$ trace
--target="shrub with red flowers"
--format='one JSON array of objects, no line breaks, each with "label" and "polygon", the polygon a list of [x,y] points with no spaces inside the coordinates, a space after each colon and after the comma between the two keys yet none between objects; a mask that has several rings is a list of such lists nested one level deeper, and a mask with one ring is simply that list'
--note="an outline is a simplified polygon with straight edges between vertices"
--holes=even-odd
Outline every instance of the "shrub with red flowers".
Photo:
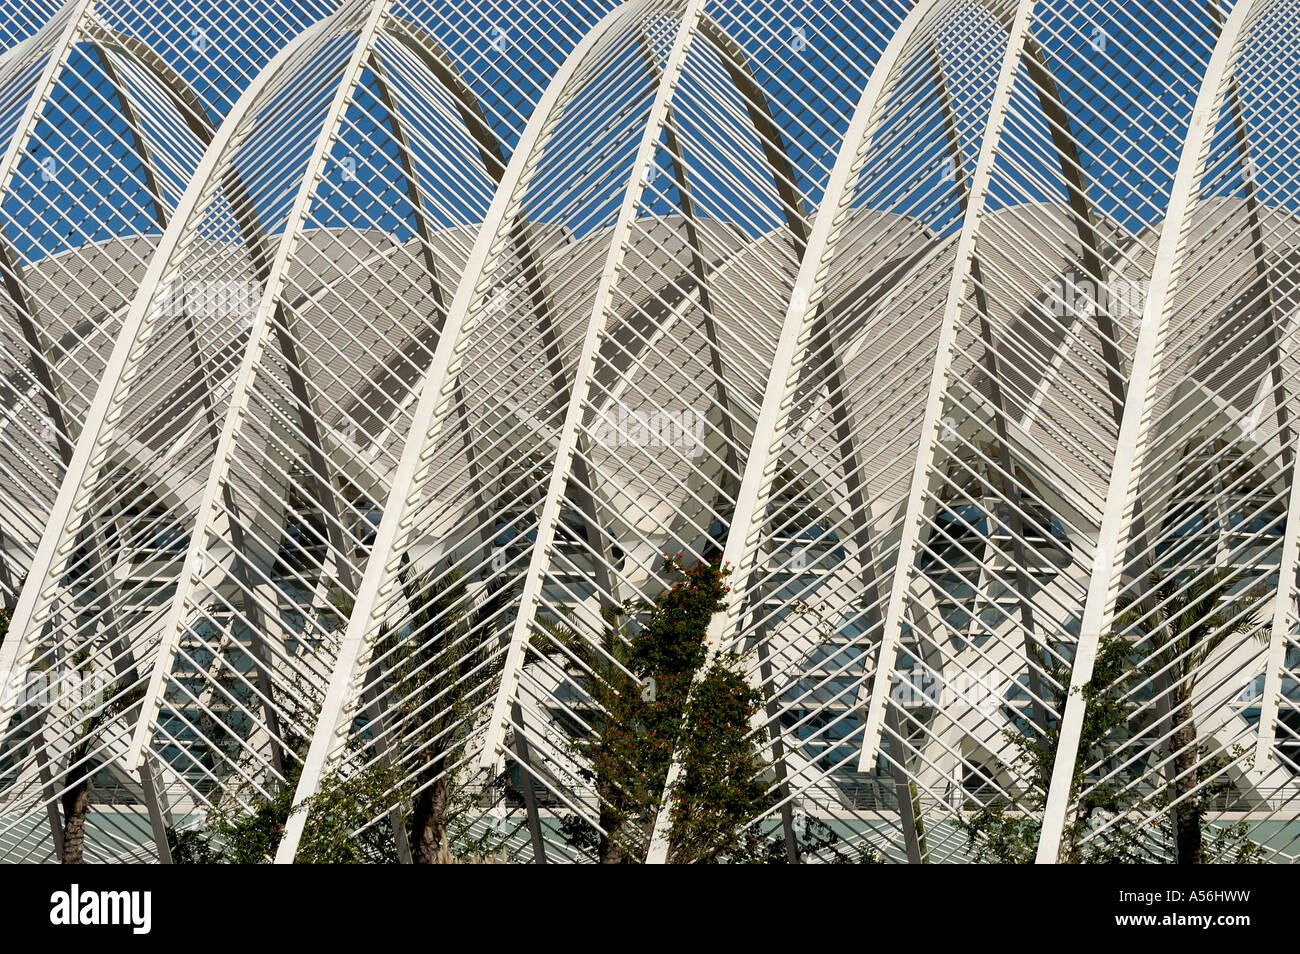
[{"label": "shrub with red flowers", "polygon": [[757,827],[745,828],[763,802],[766,787],[760,776],[765,766],[756,738],[750,733],[750,720],[764,696],[738,673],[738,658],[731,656],[717,659],[696,685],[687,704],[681,735],[682,770],[672,791],[669,863],[715,862],[724,858],[731,863],[764,861],[767,847]]}]

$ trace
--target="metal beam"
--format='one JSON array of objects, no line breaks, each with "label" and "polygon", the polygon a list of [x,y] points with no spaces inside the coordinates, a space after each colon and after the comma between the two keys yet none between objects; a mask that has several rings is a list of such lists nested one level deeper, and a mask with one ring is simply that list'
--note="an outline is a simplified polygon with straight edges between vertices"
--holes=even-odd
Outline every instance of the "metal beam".
[{"label": "metal beam", "polygon": [[1085,707],[1081,690],[1091,678],[1101,634],[1109,627],[1113,617],[1115,563],[1125,540],[1125,515],[1131,497],[1130,488],[1141,467],[1143,422],[1148,416],[1160,370],[1157,361],[1168,323],[1172,294],[1183,267],[1189,217],[1204,169],[1224,82],[1234,65],[1238,42],[1256,0],[1242,0],[1227,18],[1202,80],[1182,150],[1158,246],[1129,379],[1129,393],[1135,397],[1126,403],[1092,569],[1071,677],[1070,690],[1062,720],[1037,853],[1037,863],[1055,863],[1059,856],[1067,812],[1073,797],[1072,787]]},{"label": "metal beam", "polygon": [[[645,2],[626,3],[605,16],[574,48],[550,82],[520,138],[475,241],[450,306],[438,347],[418,390],[418,402],[351,613],[295,795],[295,805],[300,805],[317,792],[323,771],[345,742],[350,708],[354,700],[371,629],[379,613],[379,598],[391,591],[398,570],[396,542],[410,527],[407,505],[416,492],[417,476],[428,464],[426,442],[439,432],[447,412],[447,388],[453,388],[464,338],[477,319],[483,292],[477,287],[495,258],[498,233],[513,227],[521,193],[537,170],[539,157],[563,109],[574,93],[575,78],[587,56],[626,18],[640,12]],[[275,858],[277,863],[292,863],[306,821],[300,811],[289,819]]]},{"label": "metal beam", "polygon": [[923,521],[924,505],[940,435],[942,408],[956,345],[956,323],[966,296],[975,258],[975,240],[982,217],[992,172],[1034,6],[1031,0],[1019,0],[1014,17],[1007,28],[1007,46],[989,108],[988,118],[977,163],[971,177],[968,203],[956,249],[954,271],[940,325],[936,361],[921,429],[917,460],[913,472],[882,635],[869,699],[858,699],[867,706],[859,772],[869,772],[875,761],[905,609],[905,602]]},{"label": "metal beam", "polygon": [[672,48],[664,64],[627,185],[586,329],[582,349],[574,371],[574,383],[560,437],[528,567],[504,665],[478,763],[481,769],[492,769],[503,741],[509,707],[519,683],[540,595],[573,461],[579,456],[576,450],[579,429],[606,324],[611,320],[614,289],[621,272],[628,243],[664,121],[701,14],[702,0],[687,0]]},{"label": "metal beam", "polygon": [[[820,206],[814,218],[787,307],[754,432],[751,453],[747,459],[722,557],[723,563],[736,567],[731,597],[733,607],[746,607],[747,566],[754,561],[771,490],[773,464],[780,459],[785,431],[789,425],[786,403],[792,373],[810,344],[804,335],[823,307],[826,260],[834,240],[835,227],[852,197],[862,155],[882,120],[882,110],[896,81],[895,72],[914,35],[947,0],[926,0],[913,9],[890,40],[872,71],[865,89],[856,106],[837,155]],[[667,862],[669,829],[667,805],[662,805],[654,823],[647,863]],[[733,622],[739,622],[739,614],[732,610],[716,614],[709,627],[710,656],[715,656]],[[681,770],[675,758],[670,766],[666,791],[670,791]]]},{"label": "metal beam", "polygon": [[[58,494],[48,522],[37,549],[28,580],[14,608],[10,637],[0,649],[0,670],[5,680],[0,686],[0,724],[6,724],[21,691],[21,678],[14,684],[21,651],[38,632],[42,621],[33,618],[56,561],[70,550],[78,533],[77,522],[82,519],[77,503],[87,489],[83,485],[91,469],[91,460],[108,444],[117,415],[127,395],[123,375],[149,312],[152,294],[137,295],[125,317],[120,334],[109,357]],[[221,129],[196,173],[195,181],[181,200],[139,287],[150,291],[159,287],[173,251],[185,236],[187,219],[203,194],[202,189],[221,152],[233,137],[235,121]],[[306,42],[319,31],[319,26],[308,29],[276,56],[272,64],[282,64],[293,57]],[[236,117],[249,109],[266,81],[253,83],[232,114]]]}]

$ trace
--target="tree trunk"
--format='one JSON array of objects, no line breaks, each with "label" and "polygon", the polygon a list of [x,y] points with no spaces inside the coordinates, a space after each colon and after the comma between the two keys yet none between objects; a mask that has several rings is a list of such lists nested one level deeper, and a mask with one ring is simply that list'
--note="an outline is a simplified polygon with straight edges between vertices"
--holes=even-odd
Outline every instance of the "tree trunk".
[{"label": "tree trunk", "polygon": [[1179,699],[1170,718],[1174,727],[1170,744],[1175,769],[1174,794],[1176,804],[1174,814],[1177,858],[1178,864],[1200,864],[1202,850],[1201,815],[1199,795],[1194,794],[1198,783],[1196,766],[1197,744],[1197,730],[1190,701]]},{"label": "tree trunk", "polygon": [[412,828],[413,834],[412,857],[415,864],[434,864],[439,863],[446,836],[450,788],[450,778],[444,775],[417,795],[413,807]]},{"label": "tree trunk", "polygon": [[603,864],[621,864],[626,860],[620,835],[624,819],[615,806],[622,804],[621,794],[603,778],[598,777],[596,785],[600,807],[600,825],[606,834],[601,834],[598,848],[599,862]]},{"label": "tree trunk", "polygon": [[62,803],[65,821],[63,837],[63,852],[61,860],[64,864],[84,864],[85,825],[91,801],[91,782],[88,774],[63,794]]}]

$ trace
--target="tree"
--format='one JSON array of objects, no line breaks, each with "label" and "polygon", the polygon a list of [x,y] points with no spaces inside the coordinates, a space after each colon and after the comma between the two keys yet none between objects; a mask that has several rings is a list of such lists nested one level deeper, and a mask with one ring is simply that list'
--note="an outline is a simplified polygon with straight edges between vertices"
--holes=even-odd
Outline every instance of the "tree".
[{"label": "tree", "polygon": [[757,833],[743,830],[755,815],[765,791],[760,774],[766,769],[748,721],[763,697],[740,676],[736,656],[721,656],[695,681],[708,655],[707,630],[714,614],[724,608],[730,570],[715,561],[685,565],[679,556],[665,558],[664,573],[673,582],[651,602],[608,611],[600,655],[564,626],[551,623],[553,638],[572,652],[592,674],[586,683],[596,711],[592,735],[576,744],[577,752],[588,761],[599,805],[599,833],[576,816],[563,820],[564,836],[577,847],[593,850],[602,864],[641,862],[661,805],[674,752],[681,759],[682,770],[669,796],[670,820],[668,861],[675,863],[760,860],[767,850]]},{"label": "tree", "polygon": [[[514,580],[493,577],[477,598],[458,573],[412,573],[408,562],[398,574],[410,614],[404,627],[382,626],[373,652],[383,669],[376,703],[388,722],[403,727],[400,746],[392,745],[381,759],[371,736],[350,734],[350,754],[366,766],[350,772],[342,765],[323,775],[317,793],[296,810],[309,814],[295,860],[304,863],[382,863],[398,861],[392,825],[375,820],[392,813],[408,828],[413,862],[439,863],[452,856],[447,848],[450,824],[464,804],[455,797],[455,768],[468,741],[466,687],[486,680],[490,690],[500,676],[501,659],[493,632],[513,600]],[[307,739],[286,740],[286,749],[294,754],[283,781],[269,796],[254,792],[251,809],[213,812],[202,835],[185,832],[172,836],[173,853],[196,862],[255,863],[273,854],[290,815]],[[338,620],[348,620],[352,607],[344,600],[336,606]]]},{"label": "tree", "polygon": [[[839,834],[828,823],[816,818],[808,818],[794,831],[798,858],[810,856],[823,859],[829,856],[830,864],[880,864],[884,862],[877,852],[872,849],[868,843],[863,842],[852,848],[844,843]],[[784,836],[768,839],[763,864],[789,864]]]},{"label": "tree", "polygon": [[380,764],[346,776],[335,770],[323,776],[317,793],[296,811],[307,811],[308,817],[294,861],[299,864],[373,864],[396,863],[398,859],[396,839],[388,819],[395,810],[399,824],[409,824],[409,812],[401,810],[403,781],[396,769]]},{"label": "tree", "polygon": [[[455,795],[456,769],[468,741],[466,688],[487,679],[489,687],[496,685],[502,662],[493,632],[513,600],[514,580],[492,577],[477,598],[459,573],[432,570],[416,574],[405,560],[399,578],[410,614],[402,628],[382,626],[373,653],[383,673],[375,704],[383,712],[385,721],[402,727],[400,746],[388,748],[383,759],[370,741],[352,736],[353,753],[368,764],[352,773],[339,766],[323,776],[317,794],[300,809],[309,813],[295,861],[302,863],[394,862],[398,858],[391,826],[375,820],[394,811],[408,830],[412,860],[418,864],[437,864],[453,857],[447,848],[450,825],[459,807]],[[351,606],[341,606],[340,619],[349,618]]]},{"label": "tree", "polygon": [[[138,683],[133,685],[124,677],[112,683],[104,692],[103,700],[89,705],[89,710],[78,718],[77,709],[88,708],[84,704],[76,705],[70,716],[75,737],[67,757],[67,769],[61,801],[64,819],[62,864],[80,864],[84,862],[85,829],[93,795],[93,767],[88,760],[102,730],[144,698],[144,686]],[[78,660],[78,670],[86,663],[83,655]]]},{"label": "tree", "polygon": [[210,843],[213,847],[213,854],[209,861],[236,864],[260,864],[274,855],[284,828],[292,811],[298,773],[295,767],[283,784],[276,786],[269,796],[255,796],[252,811],[237,813],[217,812],[209,821]]},{"label": "tree", "polygon": [[210,816],[204,829],[166,830],[173,864],[256,864],[265,862],[277,849],[285,825],[293,813],[305,811],[309,815],[295,860],[299,863],[389,863],[397,861],[395,842],[390,826],[383,824],[372,825],[357,833],[367,818],[382,817],[393,802],[393,772],[379,767],[344,778],[334,771],[323,777],[318,794],[296,809],[293,805],[298,771],[295,767],[287,780],[269,795],[255,795],[252,810],[235,813],[216,812]]},{"label": "tree", "polygon": [[723,858],[733,862],[760,860],[765,846],[758,828],[744,826],[754,817],[767,789],[760,776],[766,765],[749,730],[751,717],[764,697],[738,673],[738,658],[730,656],[717,659],[690,692],[679,734],[682,771],[670,794],[669,863],[715,862]]},{"label": "tree", "polygon": [[[1132,668],[1128,642],[1109,633],[1101,639],[1091,678],[1081,691],[1086,706],[1070,786],[1071,814],[1063,830],[1059,860],[1068,863],[1133,863],[1141,860],[1142,834],[1123,821],[1102,838],[1083,839],[1097,814],[1120,814],[1122,782],[1116,777],[1085,787],[1088,766],[1109,762],[1117,743],[1117,735],[1126,731],[1134,707],[1124,690]],[[976,862],[1032,863],[1036,853],[1046,798],[1059,744],[1059,723],[1052,719],[1031,736],[1009,728],[1002,734],[1015,751],[1013,760],[1028,783],[1018,805],[1013,806],[997,799],[959,820]],[[1045,686],[1052,687],[1052,710],[1063,712],[1069,692],[1070,667],[1062,662],[1046,666]]]},{"label": "tree", "polygon": [[[1136,681],[1170,685],[1172,733],[1167,752],[1175,761],[1176,776],[1168,791],[1151,798],[1150,806],[1156,810],[1174,805],[1173,852],[1179,863],[1206,863],[1227,858],[1239,863],[1259,860],[1264,850],[1249,838],[1249,824],[1215,827],[1204,817],[1200,791],[1218,794],[1230,787],[1224,777],[1228,764],[1247,758],[1239,747],[1227,755],[1211,752],[1199,743],[1191,702],[1206,659],[1231,635],[1257,631],[1259,623],[1250,609],[1260,597],[1253,593],[1232,593],[1233,573],[1218,569],[1180,589],[1175,579],[1155,573],[1148,578],[1155,611],[1146,612],[1138,595],[1127,594],[1120,600],[1115,633],[1102,635],[1091,678],[1081,691],[1085,705],[1079,745],[1070,785],[1070,812],[1063,832],[1058,861],[1069,863],[1139,863],[1152,861],[1153,848],[1167,845],[1168,837],[1158,822],[1145,823],[1136,815],[1131,786],[1110,769],[1089,783],[1089,766],[1111,766],[1124,740],[1142,731],[1130,693]],[[1053,721],[1032,737],[1009,729],[1005,734],[1030,785],[1017,812],[1000,803],[986,805],[958,823],[966,833],[976,860],[1026,864],[1034,860],[1045,802],[1059,740],[1059,724]],[[1046,667],[1055,712],[1063,712],[1068,693],[1070,667],[1060,664]],[[1155,647],[1141,666],[1134,663],[1146,645]],[[1094,826],[1098,818],[1108,818],[1105,833],[1096,835]]]},{"label": "tree", "polygon": [[1263,636],[1262,623],[1253,609],[1262,596],[1256,592],[1232,592],[1238,581],[1238,573],[1222,568],[1201,574],[1183,573],[1166,575],[1157,571],[1149,575],[1149,590],[1155,606],[1144,614],[1136,603],[1130,603],[1120,621],[1131,634],[1155,647],[1144,668],[1155,685],[1168,682],[1171,732],[1167,748],[1175,769],[1170,795],[1174,811],[1177,861],[1181,864],[1201,863],[1204,856],[1198,756],[1201,749],[1192,701],[1210,655],[1231,637],[1252,634]]},{"label": "tree", "polygon": [[464,723],[467,713],[465,694],[470,675],[494,685],[503,663],[491,628],[499,623],[512,601],[516,587],[511,579],[490,578],[481,597],[474,599],[460,574],[429,572],[415,576],[404,566],[400,578],[410,611],[409,629],[400,632],[390,627],[380,632],[375,656],[392,660],[386,693],[393,699],[385,708],[387,718],[406,727],[401,751],[391,753],[394,763],[414,765],[410,787],[414,792],[410,822],[412,859],[418,864],[439,863],[453,810],[454,771],[470,734]]}]

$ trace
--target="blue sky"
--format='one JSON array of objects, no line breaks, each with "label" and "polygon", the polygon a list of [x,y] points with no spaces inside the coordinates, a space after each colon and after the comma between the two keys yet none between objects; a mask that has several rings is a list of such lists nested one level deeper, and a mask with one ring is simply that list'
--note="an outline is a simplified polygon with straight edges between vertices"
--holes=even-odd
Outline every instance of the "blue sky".
[{"label": "blue sky", "polygon": [[[1175,18],[1160,5],[1093,4],[1063,15],[1042,8],[1034,33],[1055,73],[1081,149],[1096,208],[1132,232],[1160,219],[1212,35],[1207,16]],[[4,223],[14,245],[28,262],[71,246],[157,230],[151,205],[142,200],[144,176],[98,53],[84,46],[75,51],[4,203]],[[785,132],[802,191],[814,206],[820,199],[838,141],[884,43],[906,14],[909,3],[891,0],[877,4],[717,3],[718,23],[743,47]],[[512,149],[548,74],[609,2],[560,4],[538,0],[439,3],[406,0],[401,15],[425,23],[479,96],[504,150]],[[213,122],[219,122],[270,56],[334,0],[269,4],[257,24],[242,22],[243,10],[210,0],[158,0],[145,11],[114,4],[108,25],[146,41],[190,84]],[[402,188],[395,147],[368,71],[361,82],[367,88],[349,113],[314,220],[325,225],[368,224],[409,238],[413,219]],[[1012,126],[1019,146],[998,164],[989,196],[990,208],[1065,197],[1047,130],[1022,71]],[[467,166],[453,175],[432,155],[418,155],[422,184],[444,211],[443,224],[480,218],[488,181],[464,132],[411,115],[422,140],[439,144]],[[966,50],[944,50],[962,132],[965,173],[974,167],[998,59],[995,43],[981,56]],[[729,205],[756,209],[750,232],[778,226],[780,219],[774,193],[738,195],[734,186],[707,171],[755,143],[715,140],[694,175],[702,214],[726,218]],[[920,212],[953,185],[937,160],[860,201],[901,212]],[[163,124],[145,124],[151,147],[166,154],[165,200],[173,205],[198,157],[196,146],[169,152]],[[932,82],[909,91],[917,102],[909,134],[941,153],[942,125]],[[324,115],[328,78],[349,51],[341,44],[312,63],[318,75],[300,80],[311,108]],[[48,10],[29,0],[4,0],[8,37],[22,36]],[[314,133],[309,125],[279,145],[285,167],[305,164]],[[258,198],[259,211],[274,234],[292,198],[273,190]],[[649,211],[668,211],[678,200],[666,175],[644,200]],[[1245,96],[1262,134],[1275,117],[1249,88]],[[1294,158],[1288,149],[1259,159],[1264,179]],[[414,102],[426,93],[397,74],[390,79],[401,98]],[[645,110],[648,84],[626,90],[624,103]],[[621,152],[585,174],[596,180],[629,158]],[[360,158],[360,173],[340,179],[339,164],[350,153]],[[613,208],[584,212],[583,221],[606,222]],[[1170,51],[1153,37],[1182,36],[1183,47]],[[577,21],[568,35],[552,27],[560,16]],[[1241,177],[1228,174],[1219,189],[1238,192]],[[689,126],[690,71],[683,99],[683,122]],[[956,220],[944,213],[932,224],[950,230]],[[381,215],[368,193],[390,206]],[[17,117],[0,116],[0,133]]]}]

